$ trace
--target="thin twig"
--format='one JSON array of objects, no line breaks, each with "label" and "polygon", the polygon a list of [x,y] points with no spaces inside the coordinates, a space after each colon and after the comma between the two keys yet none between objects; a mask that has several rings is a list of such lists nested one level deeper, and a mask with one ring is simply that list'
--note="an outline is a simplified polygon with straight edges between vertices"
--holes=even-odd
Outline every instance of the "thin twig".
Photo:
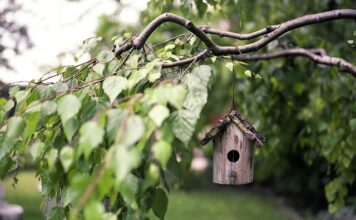
[{"label": "thin twig", "polygon": [[178,35],[169,39],[166,40],[166,41],[159,43],[158,43],[154,45],[152,45],[152,48],[156,48],[155,47],[163,45],[168,43],[172,41],[174,41],[179,38],[182,38],[189,35],[190,34],[182,34]]}]

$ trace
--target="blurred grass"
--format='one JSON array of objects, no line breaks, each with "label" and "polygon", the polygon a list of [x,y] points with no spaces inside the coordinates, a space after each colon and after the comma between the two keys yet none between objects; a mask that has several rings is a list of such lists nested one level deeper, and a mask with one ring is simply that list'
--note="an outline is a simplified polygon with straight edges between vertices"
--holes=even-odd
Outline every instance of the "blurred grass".
[{"label": "blurred grass", "polygon": [[[282,211],[276,201],[271,198],[256,193],[237,191],[230,188],[220,187],[218,189],[210,190],[199,190],[195,189],[191,191],[185,192],[178,191],[170,194],[169,206],[165,219],[170,220],[214,220],[219,219],[230,220],[234,220],[238,219],[243,220],[254,219],[265,220],[278,220],[291,219],[286,213]],[[4,181],[4,186],[6,193],[6,198],[7,202],[19,204],[24,207],[24,220],[35,220],[42,219],[40,208],[41,200],[40,194],[38,190],[38,182],[35,178],[34,172],[29,171],[20,173],[18,176],[19,181],[15,189],[11,185],[13,179],[9,178]],[[156,219],[151,212],[152,219]]]},{"label": "blurred grass", "polygon": [[211,220],[215,219],[234,220],[238,219],[241,220],[253,220],[257,219],[262,220],[281,220],[290,219],[286,214],[281,211],[274,200],[255,194],[228,189],[219,189],[221,190],[207,191],[177,192],[172,193],[170,197],[168,210],[166,219],[171,220],[176,220],[180,219],[189,220]]},{"label": "blurred grass", "polygon": [[24,209],[24,214],[23,219],[25,220],[29,219],[30,220],[38,220],[42,219],[42,216],[40,208],[41,200],[41,196],[39,190],[39,181],[35,177],[35,173],[32,171],[25,171],[20,173],[19,173],[17,177],[19,181],[15,186],[15,188],[12,186],[13,180],[11,177],[4,180],[3,185],[4,185],[6,202],[11,203],[17,204],[21,205]]}]

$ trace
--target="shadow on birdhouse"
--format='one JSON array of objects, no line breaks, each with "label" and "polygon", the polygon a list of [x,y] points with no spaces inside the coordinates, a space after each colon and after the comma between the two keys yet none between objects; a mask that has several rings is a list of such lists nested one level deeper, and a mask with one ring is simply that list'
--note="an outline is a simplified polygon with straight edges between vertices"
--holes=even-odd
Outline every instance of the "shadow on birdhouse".
[{"label": "shadow on birdhouse", "polygon": [[261,146],[265,143],[265,138],[257,133],[253,126],[249,125],[235,110],[233,110],[219,121],[208,133],[206,133],[204,138],[201,142],[201,144],[206,145],[212,138],[214,147],[213,162],[213,182],[219,184],[240,185],[250,183],[253,181],[254,155],[254,144]]}]

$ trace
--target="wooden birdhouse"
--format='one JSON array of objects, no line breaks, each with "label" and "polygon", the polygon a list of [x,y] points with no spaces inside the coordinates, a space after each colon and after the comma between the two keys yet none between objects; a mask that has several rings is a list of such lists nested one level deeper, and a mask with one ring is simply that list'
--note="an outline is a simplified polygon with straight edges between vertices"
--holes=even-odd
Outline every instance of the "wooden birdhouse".
[{"label": "wooden birdhouse", "polygon": [[265,138],[257,133],[253,126],[249,125],[237,112],[233,110],[219,121],[217,125],[212,128],[205,136],[201,143],[205,146],[212,138],[214,147],[213,160],[213,182],[219,184],[240,185],[250,183],[253,181],[254,155],[254,144],[261,146],[265,143]]}]

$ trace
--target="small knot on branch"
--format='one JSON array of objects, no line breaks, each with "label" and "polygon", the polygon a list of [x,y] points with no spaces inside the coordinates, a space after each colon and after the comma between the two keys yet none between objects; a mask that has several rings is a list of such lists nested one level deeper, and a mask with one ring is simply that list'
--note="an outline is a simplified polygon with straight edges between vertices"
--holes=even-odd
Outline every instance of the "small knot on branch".
[{"label": "small knot on branch", "polygon": [[238,53],[236,54],[242,54],[242,53],[238,46],[235,47]]},{"label": "small knot on branch", "polygon": [[191,21],[187,21],[186,24],[187,29],[188,28],[192,28],[193,26],[193,22]]},{"label": "small knot on branch", "polygon": [[273,30],[272,26],[267,26],[266,29],[268,32]]}]

